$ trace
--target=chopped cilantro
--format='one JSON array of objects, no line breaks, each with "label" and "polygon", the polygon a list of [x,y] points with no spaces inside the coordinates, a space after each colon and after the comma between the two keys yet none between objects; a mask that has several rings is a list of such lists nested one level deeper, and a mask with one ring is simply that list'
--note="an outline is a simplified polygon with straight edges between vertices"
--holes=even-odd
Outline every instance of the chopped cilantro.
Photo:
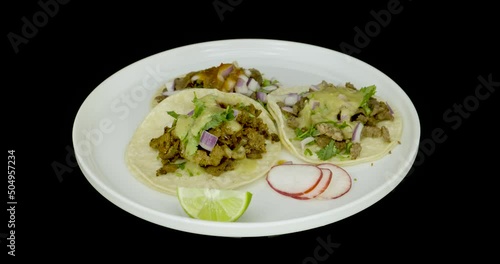
[{"label": "chopped cilantro", "polygon": [[333,157],[338,154],[339,154],[339,149],[337,148],[336,147],[333,140],[331,140],[328,145],[316,152],[317,155],[320,160],[327,160]]},{"label": "chopped cilantro", "polygon": [[178,163],[177,166],[179,169],[185,169],[186,163],[187,162],[181,162],[183,163]]},{"label": "chopped cilantro", "polygon": [[195,106],[192,117],[195,118],[196,118],[202,113],[205,108],[203,101],[199,100],[195,93],[195,96],[192,101],[193,102]]},{"label": "chopped cilantro", "polygon": [[313,155],[312,151],[308,148],[307,147],[304,151],[304,155],[308,156],[312,156]]},{"label": "chopped cilantro", "polygon": [[175,111],[168,111],[167,114],[171,116],[175,119],[177,119],[179,117],[179,113],[178,115]]},{"label": "chopped cilantro", "polygon": [[368,116],[369,114],[370,116],[371,110],[368,106],[368,102],[371,97],[375,95],[376,91],[376,87],[375,85],[371,85],[371,86],[364,87],[359,90],[364,94],[364,96],[360,106],[365,111]]},{"label": "chopped cilantro", "polygon": [[221,123],[233,120],[235,118],[234,113],[231,106],[228,106],[225,111],[215,114],[211,116],[211,120],[205,124],[201,131],[208,130],[215,127],[219,126]]},{"label": "chopped cilantro", "polygon": [[318,132],[315,126],[312,126],[307,129],[303,128],[304,129],[299,128],[295,129],[296,140],[302,140],[308,137],[314,137],[318,135]]},{"label": "chopped cilantro", "polygon": [[270,85],[274,85],[278,84],[278,81],[277,80],[263,79],[262,85],[260,86],[265,87]]}]

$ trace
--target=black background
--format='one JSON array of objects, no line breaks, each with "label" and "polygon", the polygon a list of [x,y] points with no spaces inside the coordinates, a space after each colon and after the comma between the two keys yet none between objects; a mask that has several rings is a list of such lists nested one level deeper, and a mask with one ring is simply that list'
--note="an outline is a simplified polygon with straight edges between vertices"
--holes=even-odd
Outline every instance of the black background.
[{"label": "black background", "polygon": [[[410,260],[430,261],[436,259],[451,261],[473,256],[477,262],[496,252],[498,229],[495,225],[497,206],[495,179],[499,175],[494,171],[497,151],[494,113],[498,112],[498,95],[491,91],[487,99],[477,99],[476,92],[480,76],[495,81],[495,91],[500,83],[497,8],[479,1],[469,4],[441,4],[400,0],[401,12],[392,15],[389,23],[353,56],[376,67],[397,82],[413,101],[421,122],[421,147],[419,156],[413,170],[397,188],[371,207],[336,223],[301,232],[272,237],[242,238],[213,237],[181,232],[150,223],[122,210],[100,195],[73,164],[71,132],[78,108],[97,85],[122,68],[143,58],[172,48],[205,41],[238,38],[264,38],[288,40],[312,44],[339,51],[342,42],[355,46],[355,27],[363,29],[373,18],[371,11],[387,10],[388,1],[372,1],[368,4],[356,1],[289,1],[272,5],[263,1],[211,1],[160,4],[152,1],[123,2],[107,5],[94,1],[70,1],[58,4],[58,11],[41,23],[36,34],[25,39],[27,43],[13,45],[8,38],[14,34],[23,38],[23,16],[30,21],[42,8],[37,1],[20,1],[3,5],[3,43],[4,139],[7,150],[14,149],[16,157],[16,204],[15,252],[18,258],[59,259],[65,260],[106,257],[146,257],[165,262],[180,259],[189,263],[251,261],[285,263],[310,263],[320,239],[337,244],[332,252],[320,251],[326,259],[316,259],[317,263],[350,263],[365,260],[404,263]],[[8,215],[4,209],[0,223],[0,258],[9,257],[6,239]],[[470,104],[458,123],[445,121],[442,114],[463,103]],[[447,138],[441,143],[431,140],[434,129],[443,129]],[[69,171],[59,176],[51,166],[55,162],[69,166]],[[233,5],[231,10],[217,11],[213,2]],[[5,191],[3,208],[7,208],[7,175],[1,185]]]}]

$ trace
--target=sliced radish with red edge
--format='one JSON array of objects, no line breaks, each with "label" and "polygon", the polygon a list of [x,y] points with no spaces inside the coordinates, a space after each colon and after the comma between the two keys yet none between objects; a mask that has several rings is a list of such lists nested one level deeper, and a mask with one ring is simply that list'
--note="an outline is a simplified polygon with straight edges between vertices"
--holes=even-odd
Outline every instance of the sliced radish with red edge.
[{"label": "sliced radish with red edge", "polygon": [[315,198],[322,199],[334,199],[339,197],[343,195],[349,191],[352,185],[352,181],[351,177],[347,171],[340,167],[334,164],[328,163],[323,163],[316,166],[322,169],[329,169],[332,173],[332,178],[328,188],[321,193]]},{"label": "sliced radish with red edge", "polygon": [[281,194],[294,198],[312,191],[321,181],[323,175],[321,169],[315,165],[301,164],[284,164],[280,165],[277,165],[271,168],[267,174],[266,179],[271,188]]},{"label": "sliced radish with red edge", "polygon": [[322,171],[322,176],[320,181],[316,186],[315,188],[308,192],[293,198],[305,200],[310,199],[316,198],[317,197],[327,189],[331,183],[332,177],[332,172],[328,169],[321,169]]}]

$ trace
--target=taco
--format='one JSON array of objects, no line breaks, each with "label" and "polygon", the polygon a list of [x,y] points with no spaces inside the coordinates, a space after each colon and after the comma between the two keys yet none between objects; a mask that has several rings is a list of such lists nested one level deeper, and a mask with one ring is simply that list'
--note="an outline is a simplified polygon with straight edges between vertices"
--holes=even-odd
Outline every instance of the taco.
[{"label": "taco", "polygon": [[269,94],[267,107],[277,123],[280,138],[285,148],[297,157],[307,162],[314,163],[330,162],[339,165],[353,165],[376,160],[383,157],[399,144],[403,128],[400,114],[387,103],[376,96],[376,86],[372,85],[358,89],[349,82],[344,85],[336,85],[323,81],[316,85],[286,88],[281,88]]},{"label": "taco", "polygon": [[280,84],[275,78],[266,78],[262,72],[254,68],[244,68],[239,66],[237,62],[231,63],[221,63],[217,66],[214,66],[200,70],[192,71],[177,77],[167,82],[158,89],[153,98],[151,105],[153,107],[166,98],[182,90],[194,88],[206,88],[215,89],[229,93],[237,93],[245,95],[265,105],[267,94],[278,88]]},{"label": "taco", "polygon": [[145,119],[138,127],[132,137],[125,154],[126,163],[131,173],[148,186],[165,193],[174,194],[178,186],[228,189],[233,189],[254,181],[265,175],[268,170],[278,162],[282,146],[280,142],[277,129],[270,115],[261,104],[242,94],[229,94],[216,89],[194,88],[181,91],[163,100],[149,112]]}]

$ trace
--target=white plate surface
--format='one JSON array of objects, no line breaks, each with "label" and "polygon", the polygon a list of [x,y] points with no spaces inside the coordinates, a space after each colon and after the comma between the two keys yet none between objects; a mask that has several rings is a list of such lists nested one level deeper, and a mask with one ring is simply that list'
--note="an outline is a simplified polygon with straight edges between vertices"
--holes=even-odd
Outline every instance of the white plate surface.
[{"label": "white plate surface", "polygon": [[[397,83],[380,71],[364,62],[339,52],[307,44],[277,40],[255,39],[230,39],[194,44],[169,50],[147,57],[124,68],[108,78],[92,91],[81,106],[75,118],[72,137],[77,161],[84,175],[97,191],[117,206],[138,217],[165,227],[197,234],[232,237],[250,237],[280,235],[311,229],[333,223],[355,214],[372,205],[389,193],[401,182],[409,171],[416,157],[420,136],[420,125],[417,113],[412,102]],[[181,208],[176,197],[154,191],[136,180],[128,170],[124,162],[125,149],[134,131],[148,113],[153,95],[162,83],[190,71],[202,69],[234,61],[244,68],[257,68],[268,78],[276,78],[285,86],[317,84],[323,80],[337,84],[350,82],[359,87],[376,84],[377,94],[401,112],[404,124],[401,142],[386,158],[367,164],[345,167],[355,180],[351,189],[346,195],[331,201],[297,200],[278,194],[269,187],[264,178],[242,188],[253,193],[253,199],[245,214],[236,222],[228,223],[197,220],[189,218]],[[294,159],[284,150],[283,159]]]}]

